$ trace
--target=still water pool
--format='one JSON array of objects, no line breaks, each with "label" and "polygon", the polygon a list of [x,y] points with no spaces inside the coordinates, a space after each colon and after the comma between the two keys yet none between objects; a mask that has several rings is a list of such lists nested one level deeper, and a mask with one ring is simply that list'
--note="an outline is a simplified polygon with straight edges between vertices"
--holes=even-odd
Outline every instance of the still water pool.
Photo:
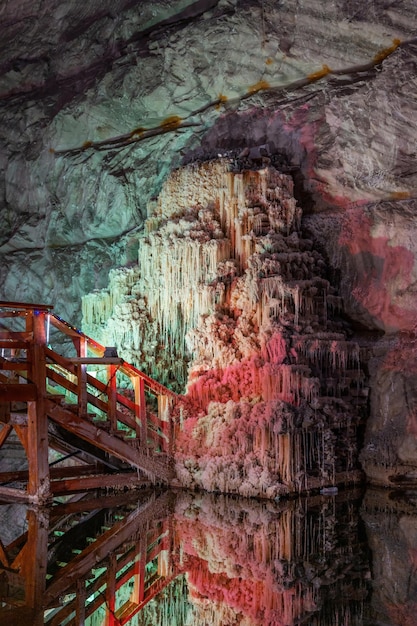
[{"label": "still water pool", "polygon": [[417,494],[412,492],[369,491],[342,491],[337,494],[268,502],[214,495],[179,492],[138,492],[125,495],[75,498],[41,509],[15,504],[0,504],[0,625],[23,626],[82,626],[310,626],[417,626]]}]

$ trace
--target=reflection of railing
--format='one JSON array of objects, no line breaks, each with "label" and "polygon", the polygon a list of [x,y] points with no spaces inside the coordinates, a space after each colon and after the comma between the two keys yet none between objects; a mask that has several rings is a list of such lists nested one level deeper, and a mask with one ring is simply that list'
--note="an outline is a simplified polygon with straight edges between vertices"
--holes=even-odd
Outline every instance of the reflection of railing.
[{"label": "reflection of railing", "polygon": [[104,509],[97,509],[97,500],[81,501],[54,506],[48,510],[28,510],[28,531],[7,546],[3,546],[0,555],[0,568],[11,570],[10,580],[19,581],[19,594],[1,598],[0,623],[7,618],[13,625],[12,610],[18,623],[54,626],[82,624],[90,617],[100,611],[103,626],[119,626],[125,624],[178,575],[170,560],[172,535],[169,531],[168,514],[171,508],[172,496],[167,493],[157,496],[148,494],[140,505],[118,495],[103,500]]},{"label": "reflection of railing", "polygon": [[[172,434],[169,417],[169,408],[175,398],[174,393],[118,357],[105,356],[107,349],[52,313],[51,306],[0,302],[0,345],[1,351],[0,368],[8,374],[0,373],[0,420],[4,425],[0,435],[0,447],[14,427],[23,444],[28,457],[29,471],[27,494],[33,500],[45,500],[49,495],[50,480],[48,462],[48,417],[62,429],[143,472],[150,477],[168,482],[172,476],[170,461],[172,454]],[[76,356],[63,356],[50,347],[51,329],[71,339]],[[27,402],[27,423],[20,417],[20,425],[16,424],[16,412],[10,411],[10,402]],[[97,371],[88,371],[88,367],[101,368],[98,378]],[[5,487],[0,487],[0,493],[6,493]],[[123,381],[124,393],[120,388]]]}]

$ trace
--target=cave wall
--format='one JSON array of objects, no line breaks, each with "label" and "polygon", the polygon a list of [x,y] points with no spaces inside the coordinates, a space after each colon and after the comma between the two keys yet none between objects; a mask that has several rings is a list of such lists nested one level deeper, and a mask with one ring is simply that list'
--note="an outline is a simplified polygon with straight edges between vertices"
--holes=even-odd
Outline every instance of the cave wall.
[{"label": "cave wall", "polygon": [[371,413],[361,461],[372,480],[383,483],[414,479],[417,466],[414,375],[415,277],[415,164],[416,106],[415,91],[417,6],[413,0],[391,3],[381,0],[364,3],[353,1],[198,0],[91,2],[6,0],[0,7],[2,38],[0,45],[0,255],[0,298],[7,300],[43,301],[55,305],[56,313],[78,325],[81,320],[81,297],[107,285],[110,269],[134,264],[149,201],[157,196],[169,172],[182,163],[268,142],[295,170],[308,233],[321,248],[340,283],[346,313],[362,331],[370,334]]}]

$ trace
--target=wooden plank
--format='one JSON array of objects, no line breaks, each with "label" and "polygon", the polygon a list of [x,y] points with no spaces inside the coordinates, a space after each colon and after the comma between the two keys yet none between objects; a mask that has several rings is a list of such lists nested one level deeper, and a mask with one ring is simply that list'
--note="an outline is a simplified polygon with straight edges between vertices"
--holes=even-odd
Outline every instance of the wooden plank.
[{"label": "wooden plank", "polygon": [[87,375],[86,364],[79,364],[76,366],[77,374],[77,390],[78,410],[79,414],[83,416],[87,415]]},{"label": "wooden plank", "polygon": [[88,464],[80,466],[60,467],[50,467],[50,475],[53,479],[85,476],[100,473],[100,470],[98,469],[96,464]]},{"label": "wooden plank", "polygon": [[135,572],[135,584],[132,593],[131,600],[138,604],[143,602],[145,594],[146,563],[147,561],[147,548],[146,537],[140,537],[140,552],[139,561],[137,564],[137,569]]},{"label": "wooden plank", "polygon": [[[99,474],[100,472],[96,465],[83,465],[85,466],[67,467],[50,467],[50,473],[51,479],[56,480],[79,478],[96,474]],[[0,483],[19,482],[27,481],[29,477],[29,470],[15,470],[8,472],[0,472]],[[107,474],[107,476],[111,476],[111,474]]]},{"label": "wooden plank", "polygon": [[31,497],[28,494],[26,490],[22,490],[14,488],[4,486],[0,486],[0,496],[2,500],[12,501],[23,501],[27,502],[31,501]]},{"label": "wooden plank", "polygon": [[28,470],[15,470],[17,471],[1,472],[0,475],[0,484],[6,483],[15,482],[26,482],[28,478]]},{"label": "wooden plank", "polygon": [[146,389],[152,392],[156,395],[160,394],[169,396],[173,398],[177,398],[177,394],[151,378],[130,364],[125,362],[124,363],[120,370],[124,373],[130,378],[138,376],[143,379]]},{"label": "wooden plank", "polygon": [[70,357],[69,361],[74,364],[89,364],[94,365],[98,364],[111,365],[120,365],[123,363],[123,359],[119,358],[111,357],[97,357],[99,358],[91,357]]},{"label": "wooden plank", "polygon": [[[60,626],[65,620],[74,610],[76,599],[64,605],[60,611],[56,613],[51,621],[48,621],[48,626]],[[87,584],[87,597],[91,597],[106,584],[106,571],[99,576]],[[89,602],[86,613],[86,618],[91,617],[105,601],[103,594],[97,594],[96,600]],[[118,569],[119,571],[125,568],[134,557],[133,548],[130,547],[124,555],[118,557],[117,562]],[[118,578],[117,583],[118,588],[121,578]],[[125,571],[129,572],[130,568]]]},{"label": "wooden plank", "polygon": [[[124,585],[132,576],[137,568],[138,558],[137,550],[136,546],[128,546],[123,555],[118,554],[117,563],[118,572],[123,570],[123,574],[117,577],[117,589]],[[64,605],[59,611],[55,613],[52,619],[48,621],[48,626],[60,626],[65,620],[75,609],[76,599]],[[92,596],[106,584],[106,571],[89,583],[86,588],[88,597]],[[87,618],[94,614],[103,603],[105,599],[102,594],[97,594],[96,599],[88,604],[86,615]],[[144,537],[146,546],[146,528],[144,528],[140,534],[141,538]],[[150,544],[156,540],[154,534],[148,539],[147,543]],[[166,581],[166,585],[170,584],[174,577]],[[149,597],[142,606],[150,601],[151,597]],[[136,609],[137,604],[133,601],[133,605]],[[121,547],[118,551],[120,554]],[[152,559],[148,557],[148,561]]]},{"label": "wooden plank", "polygon": [[5,568],[9,568],[10,566],[10,562],[7,553],[3,544],[0,537],[0,561],[1,565]]},{"label": "wooden plank", "polygon": [[29,332],[20,331],[16,331],[0,329],[0,340],[6,340],[10,339],[13,340],[17,340],[27,342],[32,339],[32,334]]},{"label": "wooden plank", "polygon": [[153,583],[146,591],[144,600],[138,604],[132,603],[129,611],[125,611],[123,615],[115,614],[118,618],[120,626],[124,626],[130,623],[134,616],[140,611],[154,598],[179,575],[175,574],[166,578],[158,578]]},{"label": "wooden plank", "polygon": [[24,402],[35,401],[38,396],[37,388],[35,384],[29,383],[25,383],[21,384],[17,383],[0,383],[0,402],[6,402],[17,401]]},{"label": "wooden plank", "polygon": [[11,301],[0,301],[0,308],[22,309],[23,310],[38,310],[49,311],[53,309],[53,305],[38,304],[32,303],[26,303]]},{"label": "wooden plank", "polygon": [[72,337],[79,337],[84,336],[82,332],[60,318],[53,314],[51,314],[50,319],[51,324],[66,335]]},{"label": "wooden plank", "polygon": [[167,465],[157,459],[147,456],[143,453],[133,448],[125,442],[99,428],[76,414],[63,408],[47,399],[46,406],[49,417],[64,428],[91,443],[101,449],[142,470],[148,474],[158,477],[165,482],[169,482],[173,477],[173,473]]},{"label": "wooden plank", "polygon": [[[81,512],[93,511],[99,509],[109,508],[123,506],[127,504],[137,504],[138,500],[138,494],[134,492],[129,492],[127,493],[119,493],[106,496],[102,496],[99,500],[90,494],[80,500],[56,504],[55,504],[51,510],[51,514],[55,517],[59,517]],[[147,489],[141,490],[141,496],[143,495],[152,496],[154,492]],[[149,482],[143,482],[143,485],[149,485]]]},{"label": "wooden plank", "polygon": [[74,478],[61,478],[58,480],[51,480],[51,490],[54,495],[82,492],[94,489],[104,488],[129,487],[137,486],[141,482],[136,471],[131,473],[113,474],[107,474]]},{"label": "wooden plank", "polygon": [[104,622],[106,626],[116,626],[117,622],[115,618],[116,602],[116,586],[117,564],[117,560],[116,555],[113,553],[109,556],[106,575],[106,617]]},{"label": "wooden plank", "polygon": [[23,310],[16,311],[18,310],[11,309],[7,310],[8,309],[4,310],[0,310],[0,318],[3,319],[21,317],[26,317],[27,313]]},{"label": "wooden plank", "polygon": [[45,352],[47,359],[47,364],[54,363],[62,367],[66,370],[75,375],[76,370],[74,366],[69,359],[61,355],[46,347]]},{"label": "wooden plank", "polygon": [[13,349],[27,349],[28,347],[28,343],[24,341],[20,340],[14,340],[0,339],[0,348]]},{"label": "wooden plank", "polygon": [[26,371],[28,367],[27,362],[26,360],[22,361],[11,361],[7,359],[0,359],[0,370],[15,371]]}]

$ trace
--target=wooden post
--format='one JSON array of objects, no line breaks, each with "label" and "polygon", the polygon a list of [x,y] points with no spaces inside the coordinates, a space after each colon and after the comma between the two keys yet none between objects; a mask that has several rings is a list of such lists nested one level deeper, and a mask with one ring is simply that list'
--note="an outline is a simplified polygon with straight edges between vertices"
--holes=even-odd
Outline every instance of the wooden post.
[{"label": "wooden post", "polygon": [[[78,408],[80,416],[85,416],[87,413],[87,365],[83,363],[78,363],[76,367],[77,373],[77,390]],[[87,357],[87,342],[86,337],[79,337],[73,337],[73,341],[76,351],[78,357]]]},{"label": "wooden post", "polygon": [[119,623],[115,616],[116,608],[116,587],[117,565],[116,555],[112,553],[109,558],[109,563],[107,567],[106,578],[106,613],[105,626],[115,626]]},{"label": "wooden post", "polygon": [[117,430],[117,420],[116,411],[117,407],[116,398],[117,391],[116,378],[117,367],[114,365],[110,365],[107,367],[108,381],[107,385],[108,405],[108,417],[110,424],[110,432],[113,432]]},{"label": "wooden post", "polygon": [[143,378],[137,375],[132,375],[132,381],[134,389],[135,401],[135,411],[136,433],[139,437],[141,446],[146,448],[147,444],[147,425],[146,410],[145,387],[145,382]]},{"label": "wooden post", "polygon": [[139,565],[137,582],[138,586],[136,592],[136,596],[135,600],[138,604],[143,602],[145,594],[146,562],[147,564],[147,527],[143,529],[139,544],[140,548],[140,558]]},{"label": "wooden post", "polygon": [[169,396],[160,394],[158,397],[158,415],[160,422],[162,431],[164,435],[163,442],[163,451],[171,456],[172,456],[172,443],[173,435],[171,426],[171,422],[169,412],[170,400]]},{"label": "wooden post", "polygon": [[85,581],[83,578],[77,580],[76,587],[76,611],[75,626],[85,626],[85,618],[86,588]]},{"label": "wooden post", "polygon": [[48,454],[48,427],[45,403],[46,395],[45,320],[45,311],[35,311],[33,313],[33,339],[30,345],[29,353],[29,368],[31,379],[37,388],[37,400],[28,402],[28,454],[29,476],[27,490],[31,500],[35,502],[46,502],[50,495],[50,488]]},{"label": "wooden post", "polygon": [[27,512],[28,527],[27,536],[27,542],[21,554],[20,570],[25,579],[25,602],[28,607],[33,610],[34,619],[33,626],[40,626],[44,623],[42,605],[43,607],[43,596],[46,586],[47,560],[48,548],[49,513],[44,509],[33,510],[29,508]]}]

